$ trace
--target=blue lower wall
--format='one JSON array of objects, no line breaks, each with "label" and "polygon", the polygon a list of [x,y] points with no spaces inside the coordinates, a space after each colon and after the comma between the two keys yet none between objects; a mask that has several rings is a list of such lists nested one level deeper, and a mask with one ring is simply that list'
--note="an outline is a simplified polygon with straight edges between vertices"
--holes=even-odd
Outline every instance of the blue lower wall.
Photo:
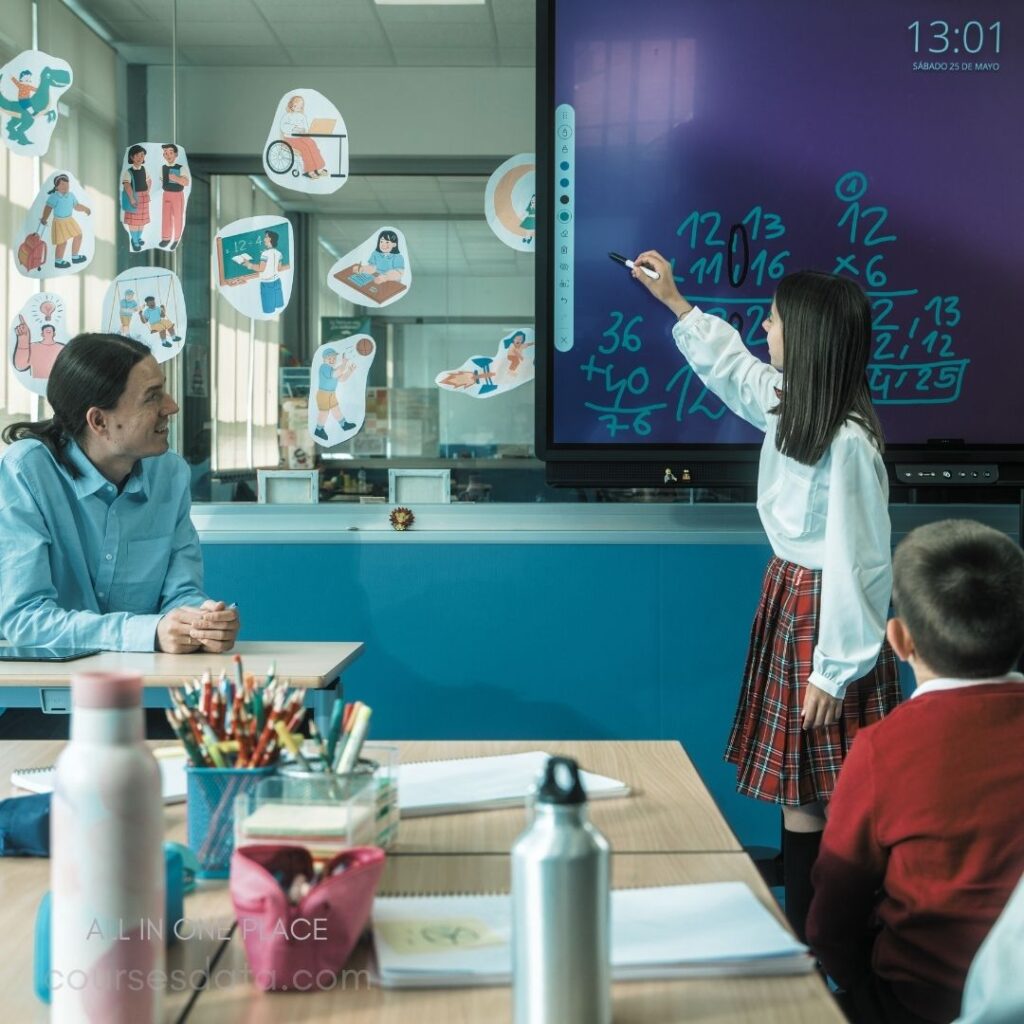
[{"label": "blue lower wall", "polygon": [[769,549],[766,545],[421,544],[371,543],[289,545],[207,544],[204,549],[208,593],[240,605],[244,640],[362,640],[367,650],[345,675],[346,694],[374,706],[373,734],[380,738],[681,739],[742,843],[778,845],[778,809],[736,795],[733,769],[721,759],[738,693],[750,626]]}]

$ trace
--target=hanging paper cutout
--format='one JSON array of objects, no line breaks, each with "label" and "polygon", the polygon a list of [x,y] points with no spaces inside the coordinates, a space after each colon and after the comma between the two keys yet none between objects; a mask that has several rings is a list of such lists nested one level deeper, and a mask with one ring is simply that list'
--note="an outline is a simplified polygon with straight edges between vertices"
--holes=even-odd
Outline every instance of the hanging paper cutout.
[{"label": "hanging paper cutout", "polygon": [[141,266],[123,271],[108,287],[103,303],[101,331],[108,333],[118,333],[146,344],[158,362],[165,362],[180,353],[185,344],[187,317],[183,291],[178,277],[168,269]]},{"label": "hanging paper cutout", "polygon": [[536,196],[535,169],[536,159],[534,154],[519,154],[504,162],[493,172],[488,181],[485,193],[485,212],[487,220],[494,234],[509,247],[521,251],[533,252],[536,227]]},{"label": "hanging paper cutout", "polygon": [[8,148],[21,155],[41,156],[46,154],[58,117],[58,101],[72,84],[73,74],[70,65],[65,61],[38,50],[24,51],[0,69],[0,134]]},{"label": "hanging paper cutout", "polygon": [[321,447],[330,447],[350,438],[362,428],[366,413],[366,388],[369,370],[376,353],[376,345],[369,335],[357,334],[324,345],[317,349],[311,367],[308,421],[309,432]]},{"label": "hanging paper cutout", "polygon": [[33,279],[65,276],[77,273],[89,266],[95,252],[95,236],[90,198],[71,172],[57,171],[47,177],[32,204],[14,242],[17,269],[22,275]]},{"label": "hanging paper cutout", "polygon": [[65,308],[60,295],[46,292],[33,294],[11,324],[9,334],[9,350],[16,377],[28,390],[36,394],[45,395],[49,376],[55,359],[69,339],[65,323]]},{"label": "hanging paper cutout", "polygon": [[290,300],[294,271],[294,239],[290,222],[282,217],[264,215],[235,221],[216,233],[213,244],[214,262],[217,268],[219,290],[231,305],[245,316],[263,320],[275,319]]},{"label": "hanging paper cutout", "polygon": [[388,306],[407,294],[412,282],[412,268],[404,234],[394,226],[382,226],[362,243],[339,259],[330,269],[327,282],[330,288],[346,300],[357,305],[379,307]]},{"label": "hanging paper cutout", "polygon": [[263,163],[268,178],[281,186],[303,193],[323,195],[335,192],[347,181],[349,168],[349,145],[345,121],[336,106],[318,91],[303,88],[289,91],[280,100],[264,146]]},{"label": "hanging paper cutout", "polygon": [[118,185],[120,220],[129,236],[131,251],[136,252],[158,248],[172,252],[179,244],[184,227],[188,199],[191,193],[192,182],[186,154],[183,148],[174,143],[145,142],[132,145],[126,150]]},{"label": "hanging paper cutout", "polygon": [[518,328],[502,338],[495,357],[479,356],[471,357],[459,369],[441,372],[435,379],[436,385],[445,390],[468,395],[475,398],[492,398],[533,380],[535,371],[535,332],[529,328]]}]

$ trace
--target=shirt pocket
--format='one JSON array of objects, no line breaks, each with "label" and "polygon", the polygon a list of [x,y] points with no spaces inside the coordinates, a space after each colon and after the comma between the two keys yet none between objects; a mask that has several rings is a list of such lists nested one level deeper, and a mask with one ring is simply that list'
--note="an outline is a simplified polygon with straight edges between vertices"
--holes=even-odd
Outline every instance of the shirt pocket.
[{"label": "shirt pocket", "polygon": [[127,542],[123,573],[119,572],[118,589],[122,604],[121,610],[144,614],[158,611],[160,598],[169,565],[173,536],[167,535]]},{"label": "shirt pocket", "polygon": [[774,532],[782,538],[796,540],[817,533],[823,518],[821,511],[816,508],[820,485],[813,475],[804,475],[784,467],[773,483],[758,500],[757,505],[761,517],[771,522]]}]

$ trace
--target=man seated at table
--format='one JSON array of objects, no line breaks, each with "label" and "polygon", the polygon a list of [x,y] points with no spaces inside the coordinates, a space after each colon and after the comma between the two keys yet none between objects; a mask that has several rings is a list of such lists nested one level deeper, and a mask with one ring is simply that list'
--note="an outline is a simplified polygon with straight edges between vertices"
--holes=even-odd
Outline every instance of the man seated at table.
[{"label": "man seated at table", "polygon": [[71,340],[56,359],[48,381],[47,397],[55,413],[49,421],[13,423],[3,431],[3,441],[12,446],[0,457],[0,634],[11,643],[122,651],[219,652],[232,648],[240,625],[237,611],[207,597],[202,588],[202,552],[190,515],[189,468],[181,458],[168,450],[168,425],[178,406],[166,391],[163,372],[145,344],[114,334],[82,334]]},{"label": "man seated at table", "polygon": [[1024,868],[1024,832],[1020,820],[1024,789],[1024,677],[1013,671],[1024,649],[1024,552],[1005,535],[971,520],[947,520],[915,529],[899,544],[893,561],[895,618],[888,622],[887,636],[897,655],[912,666],[918,687],[912,697],[883,720],[859,732],[838,778],[812,879],[814,891],[807,924],[808,941],[830,975],[846,989],[853,1020],[881,1024],[946,1024],[956,1017],[970,961],[1006,903]]}]

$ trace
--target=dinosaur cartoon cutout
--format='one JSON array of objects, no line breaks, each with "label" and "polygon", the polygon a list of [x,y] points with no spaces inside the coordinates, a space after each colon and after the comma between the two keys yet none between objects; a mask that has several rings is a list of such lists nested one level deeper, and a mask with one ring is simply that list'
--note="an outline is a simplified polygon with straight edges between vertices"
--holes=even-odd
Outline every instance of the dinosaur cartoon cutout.
[{"label": "dinosaur cartoon cutout", "polygon": [[458,369],[443,371],[435,377],[435,384],[441,389],[483,399],[496,397],[534,379],[535,369],[535,336],[532,328],[516,328],[507,332],[500,340],[497,352],[493,357],[480,355],[469,358]]},{"label": "dinosaur cartoon cutout", "polygon": [[0,138],[13,152],[27,156],[41,156],[46,155],[58,116],[58,101],[73,83],[73,73],[69,63],[39,50],[26,50],[0,68]]}]

